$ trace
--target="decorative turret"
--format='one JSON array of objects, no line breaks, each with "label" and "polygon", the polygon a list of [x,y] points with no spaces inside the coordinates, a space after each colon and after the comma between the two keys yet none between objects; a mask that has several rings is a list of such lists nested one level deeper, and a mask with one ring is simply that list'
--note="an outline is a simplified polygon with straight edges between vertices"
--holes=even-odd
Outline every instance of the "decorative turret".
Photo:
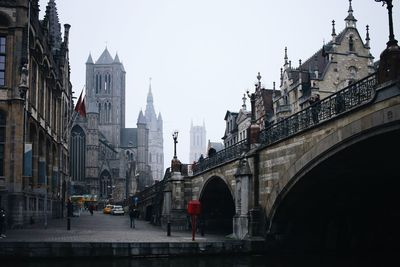
[{"label": "decorative turret", "polygon": [[94,64],[91,54],[90,52],[87,60],[86,63],[87,64]]},{"label": "decorative turret", "polygon": [[242,101],[243,101],[242,108],[243,111],[246,111],[246,103],[247,97],[246,99],[246,94],[243,94]]},{"label": "decorative turret", "polygon": [[61,39],[61,28],[57,11],[56,5],[54,0],[50,0],[48,3],[43,21],[44,26],[48,32],[49,36],[49,43],[51,47],[53,55],[54,54],[61,48],[62,37]]},{"label": "decorative turret", "polygon": [[336,36],[335,25],[335,20],[332,20],[332,35],[331,33],[332,38],[332,42],[336,43],[334,42],[336,42],[336,38],[337,34]]},{"label": "decorative turret", "polygon": [[352,4],[352,0],[349,0],[349,6],[348,15],[345,19],[346,25],[346,27],[352,28],[356,28],[356,26],[357,18],[356,20],[353,14]]},{"label": "decorative turret", "polygon": [[121,63],[118,56],[118,53],[116,53],[116,55],[114,59],[114,62],[112,63],[120,64]]},{"label": "decorative turret", "polygon": [[366,25],[366,37],[365,41],[366,39],[365,46],[366,48],[370,49],[370,42],[369,29],[369,25]]},{"label": "decorative turret", "polygon": [[288,66],[288,60],[287,51],[287,47],[285,47],[284,62],[284,64],[285,70]]}]

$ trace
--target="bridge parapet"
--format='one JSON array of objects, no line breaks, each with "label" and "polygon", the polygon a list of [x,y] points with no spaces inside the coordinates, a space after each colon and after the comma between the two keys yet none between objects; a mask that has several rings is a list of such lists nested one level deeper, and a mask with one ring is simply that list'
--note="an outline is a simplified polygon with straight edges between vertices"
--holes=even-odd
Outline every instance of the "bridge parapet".
[{"label": "bridge parapet", "polygon": [[[334,118],[371,102],[375,96],[375,89],[377,85],[377,75],[375,73],[357,82],[352,84],[341,90],[286,118],[278,122],[263,130],[260,134],[260,142],[262,147],[264,147],[316,126],[316,125]],[[201,160],[192,165],[193,176],[203,172],[232,160],[238,159],[244,152],[248,152],[250,148],[246,139],[236,144],[218,152],[214,155]]]},{"label": "bridge parapet", "polygon": [[243,152],[248,152],[249,148],[247,140],[242,140],[234,145],[226,148],[218,152],[212,156],[206,158],[199,161],[192,165],[192,170],[194,175],[198,174],[202,172],[210,169],[224,163],[228,162],[228,161],[237,159],[241,156]]},{"label": "bridge parapet", "polygon": [[375,88],[377,84],[376,72],[355,83],[315,103],[309,107],[302,110],[278,122],[263,130],[260,135],[260,141],[262,146],[266,146],[279,141],[313,127],[318,124],[324,122],[355,109],[372,101],[375,95]]}]

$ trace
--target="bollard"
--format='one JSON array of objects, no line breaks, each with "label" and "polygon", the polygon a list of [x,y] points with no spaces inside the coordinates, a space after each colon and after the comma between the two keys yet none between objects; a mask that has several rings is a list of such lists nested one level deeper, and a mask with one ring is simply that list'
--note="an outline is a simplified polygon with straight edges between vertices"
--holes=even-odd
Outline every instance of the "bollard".
[{"label": "bollard", "polygon": [[167,236],[171,236],[171,224],[169,221],[167,224]]},{"label": "bollard", "polygon": [[69,216],[67,219],[67,230],[70,230],[71,226],[71,222]]}]

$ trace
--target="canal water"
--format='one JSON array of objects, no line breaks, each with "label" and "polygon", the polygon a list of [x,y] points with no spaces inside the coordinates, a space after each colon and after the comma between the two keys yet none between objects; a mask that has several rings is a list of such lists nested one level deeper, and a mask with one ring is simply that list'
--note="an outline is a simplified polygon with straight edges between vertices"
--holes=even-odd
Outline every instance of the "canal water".
[{"label": "canal water", "polygon": [[215,267],[259,267],[263,266],[270,267],[298,267],[302,266],[313,267],[332,267],[336,266],[345,267],[353,267],[358,266],[369,267],[392,266],[384,263],[388,258],[370,255],[354,256],[349,255],[340,257],[336,256],[300,255],[273,256],[261,255],[238,256],[232,255],[208,256],[179,257],[135,258],[117,258],[65,259],[29,259],[21,260],[13,259],[7,262],[2,261],[0,266],[4,267],[8,266],[17,267],[21,266],[28,267],[123,267]]}]

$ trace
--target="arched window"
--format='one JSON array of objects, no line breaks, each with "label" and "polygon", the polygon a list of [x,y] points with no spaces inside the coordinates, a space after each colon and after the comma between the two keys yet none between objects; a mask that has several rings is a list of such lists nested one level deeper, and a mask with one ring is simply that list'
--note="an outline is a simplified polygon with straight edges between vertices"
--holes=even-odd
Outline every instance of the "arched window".
[{"label": "arched window", "polygon": [[349,51],[352,52],[354,51],[354,43],[353,36],[350,36],[349,39]]},{"label": "arched window", "polygon": [[95,91],[97,95],[99,91],[99,76],[100,75],[96,74],[95,81],[96,85],[95,83]]},{"label": "arched window", "polygon": [[108,112],[108,107],[107,103],[104,103],[104,110],[105,112],[103,120],[104,122],[108,122],[108,114],[109,110]]},{"label": "arched window", "polygon": [[98,103],[98,107],[99,117],[100,122],[102,122],[102,114],[101,103]]},{"label": "arched window", "polygon": [[83,130],[80,126],[74,126],[71,132],[71,136],[70,159],[70,170],[71,176],[73,181],[83,181],[85,178],[85,157],[86,139],[85,134]]},{"label": "arched window", "polygon": [[108,106],[108,122],[112,123],[111,122],[111,103],[109,103]]},{"label": "arched window", "polygon": [[6,114],[4,111],[0,111],[0,176],[4,176],[4,160],[6,135]]},{"label": "arched window", "polygon": [[108,88],[108,93],[111,93],[111,76],[112,75],[108,74],[108,83],[107,90]]}]

